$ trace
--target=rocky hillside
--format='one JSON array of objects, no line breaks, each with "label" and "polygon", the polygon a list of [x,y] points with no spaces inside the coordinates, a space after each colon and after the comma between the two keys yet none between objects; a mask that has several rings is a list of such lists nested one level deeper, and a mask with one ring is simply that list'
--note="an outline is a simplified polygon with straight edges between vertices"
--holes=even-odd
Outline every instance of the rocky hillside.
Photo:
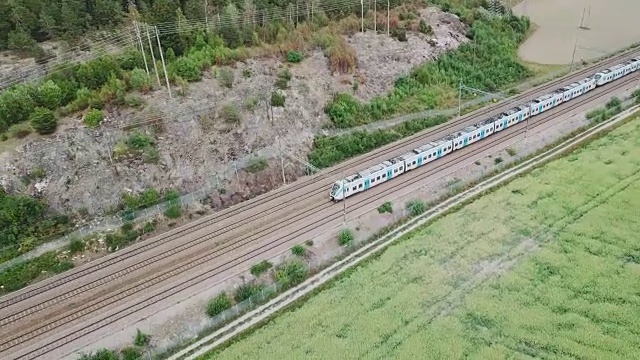
[{"label": "rocky hillside", "polygon": [[[11,139],[0,143],[0,182],[7,191],[34,194],[45,197],[53,208],[63,211],[86,211],[93,214],[108,212],[119,204],[123,193],[140,191],[147,188],[163,189],[174,188],[183,193],[195,191],[210,183],[221,189],[212,201],[215,208],[266,191],[282,182],[278,159],[269,160],[278,150],[278,142],[287,153],[303,160],[313,135],[328,121],[322,109],[335,92],[348,91],[360,100],[368,100],[389,90],[398,76],[408,73],[412,68],[464,43],[467,28],[456,16],[433,8],[420,10],[420,17],[433,28],[432,36],[415,31],[407,31],[407,41],[400,41],[372,31],[344,36],[357,58],[357,68],[351,74],[331,74],[329,61],[321,51],[309,51],[299,64],[286,64],[272,56],[255,57],[230,67],[216,67],[205,73],[201,81],[190,84],[184,93],[173,86],[173,97],[169,98],[165,87],[140,95],[145,103],[141,109],[119,108],[111,109],[100,126],[94,129],[86,127],[80,114],[62,119],[55,134],[45,136],[31,134],[21,139]],[[285,170],[288,181],[303,173],[301,164],[289,157],[285,161]],[[259,152],[261,156],[248,162],[249,171],[237,170],[228,163]],[[284,107],[270,106],[269,96],[275,89],[285,96]]]}]

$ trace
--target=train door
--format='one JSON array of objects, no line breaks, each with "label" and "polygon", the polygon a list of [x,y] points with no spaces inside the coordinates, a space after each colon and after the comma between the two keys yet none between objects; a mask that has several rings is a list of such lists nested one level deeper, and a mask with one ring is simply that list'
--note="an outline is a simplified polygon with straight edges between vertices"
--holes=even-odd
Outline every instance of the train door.
[{"label": "train door", "polygon": [[539,112],[542,113],[543,111],[543,106],[541,103],[539,107]]},{"label": "train door", "polygon": [[483,139],[485,136],[485,129],[482,129],[480,134],[480,138]]},{"label": "train door", "polygon": [[370,180],[368,177],[366,180],[365,178],[364,186],[365,190],[369,189],[370,187]]},{"label": "train door", "polygon": [[391,169],[387,169],[387,180],[391,179],[393,175],[393,170]]},{"label": "train door", "polygon": [[417,165],[418,167],[422,165],[423,158],[421,157],[423,156],[418,156],[417,161]]},{"label": "train door", "polygon": [[519,122],[523,120],[523,115],[521,112],[519,115]]},{"label": "train door", "polygon": [[437,158],[440,158],[442,155],[442,148],[438,148],[437,153]]},{"label": "train door", "polygon": [[465,136],[463,142],[463,146],[467,146],[468,144],[468,138],[469,137]]},{"label": "train door", "polygon": [[508,126],[507,119],[504,119],[503,122],[503,129],[507,128]]}]

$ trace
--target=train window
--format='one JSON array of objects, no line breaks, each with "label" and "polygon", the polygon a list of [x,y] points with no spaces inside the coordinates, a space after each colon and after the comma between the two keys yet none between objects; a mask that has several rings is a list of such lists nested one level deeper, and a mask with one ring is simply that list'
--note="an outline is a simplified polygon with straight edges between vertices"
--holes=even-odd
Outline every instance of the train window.
[{"label": "train window", "polygon": [[363,185],[361,184],[360,183],[358,187],[361,188],[362,188]]},{"label": "train window", "polygon": [[386,174],[384,174],[383,173],[382,178],[386,178]]},{"label": "train window", "polygon": [[375,184],[376,179],[375,178],[371,180],[372,185],[374,182]]},{"label": "train window", "polygon": [[412,164],[415,165],[416,163],[415,159]]},{"label": "train window", "polygon": [[376,179],[376,180],[380,180],[380,176],[379,175]]},{"label": "train window", "polygon": [[428,154],[428,158],[431,158],[433,156],[430,154]]},{"label": "train window", "polygon": [[353,192],[354,191],[358,188],[354,186],[353,188]]}]

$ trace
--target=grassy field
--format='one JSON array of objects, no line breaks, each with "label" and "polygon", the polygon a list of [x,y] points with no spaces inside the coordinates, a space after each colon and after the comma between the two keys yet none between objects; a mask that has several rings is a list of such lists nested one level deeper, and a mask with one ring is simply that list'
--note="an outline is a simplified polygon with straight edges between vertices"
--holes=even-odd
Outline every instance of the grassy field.
[{"label": "grassy field", "polygon": [[640,341],[640,244],[637,234],[640,230],[640,151],[640,119],[636,119],[602,138],[517,180],[419,231],[414,235],[391,247],[379,257],[358,268],[299,307],[281,315],[253,333],[206,358],[211,359],[308,359],[368,359],[461,358],[490,359],[539,357],[543,358],[636,359]]}]

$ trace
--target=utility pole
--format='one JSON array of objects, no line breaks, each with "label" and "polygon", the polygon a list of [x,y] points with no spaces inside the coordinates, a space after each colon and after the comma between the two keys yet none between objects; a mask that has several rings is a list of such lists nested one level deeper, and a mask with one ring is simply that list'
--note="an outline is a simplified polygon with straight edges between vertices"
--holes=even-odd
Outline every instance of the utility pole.
[{"label": "utility pole", "polygon": [[134,21],[135,31],[136,31],[136,35],[142,54],[147,74],[149,74],[149,69],[146,58],[144,47],[142,41],[140,29],[139,25],[137,21]]},{"label": "utility pole", "polygon": [[374,0],[374,31],[376,35],[377,33],[377,0]]},{"label": "utility pole", "polygon": [[364,34],[364,0],[360,0],[361,4],[361,30]]},{"label": "utility pole", "polygon": [[169,94],[169,97],[172,98],[172,97],[169,80],[168,78],[168,74],[163,54],[163,50],[162,49],[159,37],[159,32],[157,28],[157,26],[154,26],[155,33],[160,54],[165,76],[165,78]]},{"label": "utility pole", "polygon": [[575,58],[577,48],[578,40],[578,36],[576,33],[576,36],[573,51],[572,58],[570,66],[570,74],[573,70],[573,69]]},{"label": "utility pole", "polygon": [[390,37],[390,0],[387,0],[387,37]]},{"label": "utility pole", "polygon": [[347,219],[347,204],[346,197],[345,178],[345,174],[343,174],[342,179],[343,202],[343,222],[346,227]]},{"label": "utility pole", "polygon": [[161,87],[161,83],[155,57],[152,45],[150,33],[148,24],[147,26],[146,24],[146,31],[150,50],[155,71],[158,84],[159,87]]},{"label": "utility pole", "polygon": [[205,0],[204,2],[204,6],[205,24],[205,33],[208,33],[209,26],[208,23],[208,0]]}]

